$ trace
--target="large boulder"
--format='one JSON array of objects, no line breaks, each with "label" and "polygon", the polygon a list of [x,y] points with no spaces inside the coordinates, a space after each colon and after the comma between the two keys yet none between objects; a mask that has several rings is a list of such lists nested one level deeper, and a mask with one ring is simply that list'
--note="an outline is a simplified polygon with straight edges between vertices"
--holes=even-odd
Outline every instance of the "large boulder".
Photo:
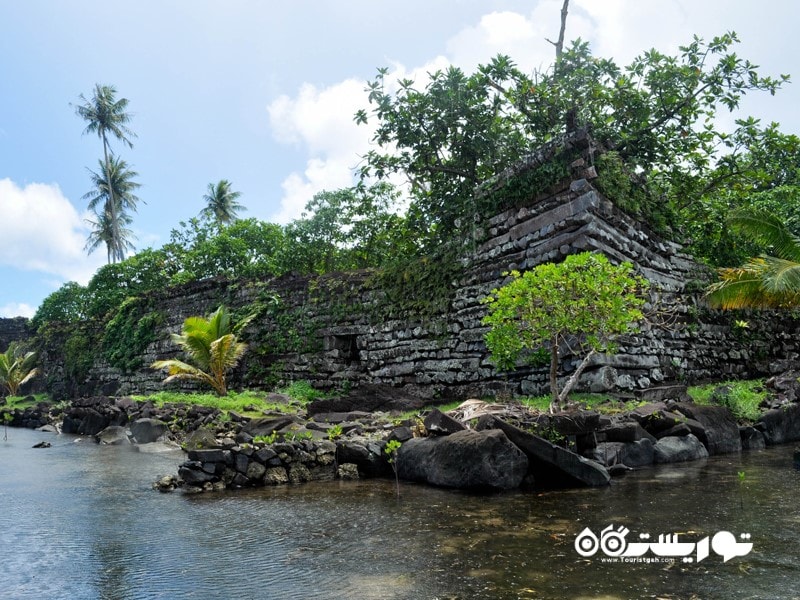
[{"label": "large boulder", "polygon": [[447,435],[467,429],[463,424],[450,416],[443,413],[438,409],[434,408],[429,413],[424,420],[425,429],[430,433],[436,435]]},{"label": "large boulder", "polygon": [[800,404],[788,404],[781,408],[770,410],[764,413],[756,424],[756,428],[760,430],[763,434],[767,445],[772,445],[792,442],[800,440]]},{"label": "large boulder", "polygon": [[524,453],[511,442],[501,430],[482,431],[464,430],[445,436],[435,436],[411,439],[402,445],[397,453],[396,463],[399,478],[446,487],[476,490],[505,490],[518,488],[527,474],[528,461]]},{"label": "large boulder", "polygon": [[95,435],[107,427],[113,425],[123,425],[127,423],[128,419],[127,413],[115,404],[114,399],[106,397],[92,397],[88,398],[81,398],[73,400],[70,406],[64,413],[62,428],[62,432],[83,435]]},{"label": "large boulder", "polygon": [[122,426],[109,426],[104,429],[95,435],[95,439],[97,443],[105,445],[126,445],[130,443],[126,428]]},{"label": "large boulder", "polygon": [[346,396],[335,398],[328,398],[313,401],[307,406],[308,415],[316,415],[320,413],[364,411],[369,412],[379,412],[398,411],[403,412],[422,408],[426,403],[425,399],[405,393],[391,386],[370,384],[360,386],[351,390]]},{"label": "large boulder", "polygon": [[[707,406],[690,403],[677,403],[674,409],[687,417],[687,424],[693,433],[704,445],[710,455],[738,452],[742,450],[741,437],[737,422],[730,410],[723,406]],[[695,422],[700,427],[692,427]]]},{"label": "large boulder", "polygon": [[654,460],[654,443],[648,438],[644,438],[633,442],[601,442],[592,451],[590,458],[607,467],[620,464],[633,468],[645,466],[653,464]]},{"label": "large boulder", "polygon": [[169,428],[167,424],[160,420],[149,418],[144,418],[136,420],[130,424],[130,430],[136,444],[146,444],[164,440],[169,432]]},{"label": "large boulder", "polygon": [[690,434],[682,437],[670,436],[662,438],[654,445],[654,462],[658,464],[680,462],[697,460],[703,458],[707,458],[709,454],[706,448],[694,434]]},{"label": "large boulder", "polygon": [[610,481],[610,476],[607,470],[600,464],[554,444],[538,436],[531,434],[492,416],[483,416],[478,425],[478,429],[498,429],[504,432],[508,439],[524,452],[528,459],[530,472],[534,477],[537,484],[547,487],[571,487],[607,485]]}]

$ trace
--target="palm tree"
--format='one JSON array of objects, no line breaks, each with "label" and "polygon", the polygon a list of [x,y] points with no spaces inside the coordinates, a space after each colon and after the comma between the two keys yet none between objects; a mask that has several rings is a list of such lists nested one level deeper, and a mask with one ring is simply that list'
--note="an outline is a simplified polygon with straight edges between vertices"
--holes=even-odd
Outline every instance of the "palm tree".
[{"label": "palm tree", "polygon": [[99,174],[90,170],[94,189],[81,197],[88,202],[88,207],[95,212],[98,221],[87,221],[95,227],[89,237],[86,248],[90,253],[101,243],[105,243],[108,251],[108,263],[124,260],[126,250],[134,248],[130,240],[134,235],[126,226],[131,224],[132,220],[127,211],[136,211],[139,199],[133,192],[141,186],[132,179],[139,174],[129,168],[125,160],[113,155],[108,166],[99,161],[101,168]]},{"label": "palm tree", "polygon": [[768,211],[752,209],[734,212],[728,221],[732,227],[767,248],[771,248],[771,253],[752,258],[740,267],[719,269],[720,280],[708,288],[706,299],[711,306],[726,309],[751,308],[784,308],[800,306],[800,237],[790,231],[780,219]]},{"label": "palm tree", "polygon": [[[79,97],[82,103],[75,107],[76,113],[88,123],[83,133],[96,133],[102,141],[104,154],[103,169],[106,173],[106,181],[112,181],[109,141],[109,136],[115,137],[131,149],[133,145],[129,138],[137,136],[127,126],[131,115],[127,112],[128,100],[124,98],[116,99],[117,90],[112,86],[96,84],[91,98],[87,99],[82,93]],[[117,203],[113,186],[109,189],[110,199],[110,216],[112,233],[117,230]]]},{"label": "palm tree", "polygon": [[168,376],[163,383],[184,379],[203,382],[211,386],[219,396],[227,396],[226,373],[238,364],[247,346],[237,340],[235,333],[249,322],[250,318],[244,319],[234,328],[231,323],[230,316],[224,306],[221,306],[207,318],[199,317],[190,317],[185,320],[181,334],[172,334],[172,340],[182,348],[194,365],[176,359],[155,361],[150,367],[156,369],[167,369]]},{"label": "palm tree", "polygon": [[200,215],[210,219],[214,219],[220,224],[229,224],[237,220],[237,211],[246,210],[244,206],[236,202],[242,193],[231,190],[231,182],[224,179],[216,183],[209,183],[207,188],[208,192],[203,196],[203,200],[207,202],[207,206],[201,211]]},{"label": "palm tree", "polygon": [[130,240],[135,237],[132,230],[126,226],[132,224],[132,219],[125,213],[117,217],[115,225],[112,225],[110,210],[104,210],[109,207],[104,204],[104,209],[99,212],[95,212],[96,220],[87,219],[86,222],[94,228],[88,237],[86,245],[84,249],[90,254],[102,244],[106,244],[107,252],[107,260],[109,264],[118,260],[124,260],[126,252],[135,248]]},{"label": "palm tree", "polygon": [[11,342],[5,352],[0,354],[0,382],[6,389],[9,395],[13,396],[17,395],[20,387],[34,377],[38,373],[38,369],[34,368],[34,364],[36,360],[36,354],[33,352],[25,352],[16,342]]}]

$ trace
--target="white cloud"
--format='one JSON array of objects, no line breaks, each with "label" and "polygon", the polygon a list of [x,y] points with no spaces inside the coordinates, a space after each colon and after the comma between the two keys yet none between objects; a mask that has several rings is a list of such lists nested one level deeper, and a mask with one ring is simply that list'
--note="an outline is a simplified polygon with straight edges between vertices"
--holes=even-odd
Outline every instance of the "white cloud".
[{"label": "white cloud", "polygon": [[368,145],[371,132],[367,127],[357,125],[352,121],[356,111],[367,104],[367,96],[365,90],[366,82],[354,79],[348,79],[335,85],[320,89],[310,84],[304,84],[294,99],[284,95],[272,102],[268,107],[270,122],[277,140],[286,143],[299,145],[307,150],[310,155],[303,173],[293,172],[285,179],[282,185],[284,192],[279,213],[272,218],[279,223],[285,223],[300,215],[308,201],[319,191],[338,189],[352,184],[352,172]]},{"label": "white cloud", "polygon": [[10,303],[0,307],[0,318],[24,317],[29,318],[33,317],[37,309],[25,303]]},{"label": "white cloud", "polygon": [[98,256],[87,257],[83,250],[87,233],[83,220],[69,201],[61,192],[57,185],[34,183],[21,187],[8,178],[0,179],[0,237],[3,241],[3,250],[0,254],[0,265],[26,271],[36,271],[46,273],[85,284],[103,259]]}]

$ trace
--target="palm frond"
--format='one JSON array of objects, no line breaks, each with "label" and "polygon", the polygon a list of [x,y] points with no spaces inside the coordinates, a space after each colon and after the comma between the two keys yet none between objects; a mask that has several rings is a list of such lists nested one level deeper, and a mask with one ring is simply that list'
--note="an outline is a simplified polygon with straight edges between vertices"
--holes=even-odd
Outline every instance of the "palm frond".
[{"label": "palm frond", "polygon": [[778,217],[768,211],[752,209],[733,211],[728,219],[728,225],[757,242],[772,249],[771,254],[782,259],[796,262],[800,262],[800,238],[792,233]]}]

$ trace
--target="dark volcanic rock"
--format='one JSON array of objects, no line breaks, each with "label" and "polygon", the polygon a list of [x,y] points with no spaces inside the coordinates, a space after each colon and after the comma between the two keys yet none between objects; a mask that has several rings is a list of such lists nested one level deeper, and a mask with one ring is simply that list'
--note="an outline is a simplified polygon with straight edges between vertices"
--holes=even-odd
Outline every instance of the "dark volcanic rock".
[{"label": "dark volcanic rock", "polygon": [[150,443],[162,440],[169,431],[168,425],[162,421],[156,419],[145,418],[138,419],[130,424],[131,433],[134,439],[135,443],[140,444]]},{"label": "dark volcanic rock", "polygon": [[654,462],[658,464],[661,463],[668,463],[690,461],[708,457],[708,452],[706,448],[695,435],[690,434],[683,437],[664,437],[657,442],[654,448]]},{"label": "dark volcanic rock", "polygon": [[428,483],[434,485],[462,489],[484,489],[503,490],[514,489],[520,486],[527,472],[528,462],[523,452],[508,440],[504,433],[498,430],[482,431],[462,430],[447,436],[433,436],[425,438],[413,438],[402,445],[397,454],[398,476],[403,479]]},{"label": "dark volcanic rock", "polygon": [[434,408],[430,412],[425,418],[423,423],[427,431],[435,435],[447,435],[467,429],[464,425],[455,419],[445,414],[438,409]]},{"label": "dark volcanic rock", "polygon": [[408,411],[422,408],[426,403],[425,399],[410,395],[390,386],[382,385],[363,385],[353,389],[346,397],[322,399],[310,403],[307,409],[309,415],[315,415],[319,413],[328,413],[362,411],[369,412]]},{"label": "dark volcanic rock", "polygon": [[756,450],[765,449],[766,443],[763,433],[751,426],[743,426],[739,428],[742,446],[742,450]]},{"label": "dark volcanic rock", "polygon": [[130,443],[127,433],[126,428],[121,426],[109,426],[94,436],[97,443],[107,445],[122,445]]},{"label": "dark volcanic rock", "polygon": [[[689,403],[677,403],[675,409],[690,419],[687,423],[695,436],[705,445],[710,455],[738,452],[742,450],[741,439],[738,425],[733,415],[728,408],[721,406],[706,406]],[[699,424],[699,429],[692,427],[692,421]]]},{"label": "dark volcanic rock", "polygon": [[525,453],[529,462],[529,472],[533,474],[538,485],[554,487],[596,486],[609,484],[610,475],[603,466],[539,437],[522,430],[492,416],[485,416],[480,419],[478,427],[484,429],[501,429],[509,439]]},{"label": "dark volcanic rock", "polygon": [[599,444],[592,452],[591,458],[608,467],[621,464],[632,468],[645,466],[653,464],[654,460],[654,443],[648,438],[643,438],[634,442],[604,442]]},{"label": "dark volcanic rock", "polygon": [[756,424],[756,428],[762,431],[767,445],[781,444],[800,440],[800,404],[788,404],[781,408],[770,410],[764,413]]}]

